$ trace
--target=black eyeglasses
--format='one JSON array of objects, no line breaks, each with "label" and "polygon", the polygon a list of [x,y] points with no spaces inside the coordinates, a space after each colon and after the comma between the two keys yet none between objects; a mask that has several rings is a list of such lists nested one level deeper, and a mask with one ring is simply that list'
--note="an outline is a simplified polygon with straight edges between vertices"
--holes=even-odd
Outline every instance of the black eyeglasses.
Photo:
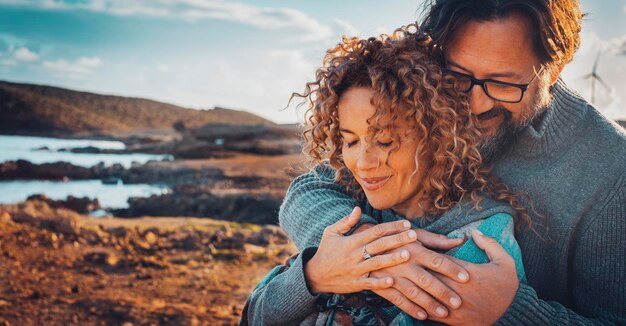
[{"label": "black eyeglasses", "polygon": [[509,103],[517,103],[521,101],[525,92],[543,68],[543,66],[527,84],[518,84],[499,81],[491,79],[477,79],[472,76],[447,69],[445,69],[445,72],[455,77],[457,81],[457,89],[462,92],[467,93],[472,89],[474,85],[479,85],[484,91],[487,96],[497,101]]}]

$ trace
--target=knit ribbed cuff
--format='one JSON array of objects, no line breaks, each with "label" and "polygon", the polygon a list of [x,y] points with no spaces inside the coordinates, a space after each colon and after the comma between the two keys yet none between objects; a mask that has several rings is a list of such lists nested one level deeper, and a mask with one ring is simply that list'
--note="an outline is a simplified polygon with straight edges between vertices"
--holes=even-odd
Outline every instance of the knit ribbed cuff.
[{"label": "knit ribbed cuff", "polygon": [[520,285],[512,303],[505,312],[495,324],[496,325],[550,325],[550,312],[545,309],[542,305],[538,304],[538,300],[535,290],[527,284],[521,282]]},{"label": "knit ribbed cuff", "polygon": [[301,302],[315,301],[319,295],[317,294],[313,294],[308,287],[305,277],[304,267],[305,263],[309,261],[313,257],[317,251],[318,247],[308,247],[302,251],[294,263],[290,268],[293,272],[288,282],[294,285],[294,287],[289,289],[289,292],[293,294],[293,297],[298,298],[305,299]]},{"label": "knit ribbed cuff", "polygon": [[302,320],[311,314],[317,311],[317,300],[319,296],[311,293],[307,286],[304,274],[304,265],[317,251],[317,247],[309,247],[304,250],[297,258],[287,271],[281,274],[282,279],[279,286],[268,288],[267,290],[272,292],[272,300],[276,310],[287,313],[284,320]]}]

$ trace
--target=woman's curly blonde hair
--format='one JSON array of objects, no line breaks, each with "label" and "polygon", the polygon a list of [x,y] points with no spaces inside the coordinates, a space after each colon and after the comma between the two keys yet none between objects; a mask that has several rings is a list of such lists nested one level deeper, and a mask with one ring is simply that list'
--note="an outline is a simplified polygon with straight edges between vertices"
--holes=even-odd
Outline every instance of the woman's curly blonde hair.
[{"label": "woman's curly blonde hair", "polygon": [[482,194],[486,194],[498,200],[507,202],[517,212],[517,216],[530,224],[529,215],[516,196],[511,193],[506,186],[488,177],[488,169],[483,166],[478,144],[481,134],[470,111],[466,95],[456,90],[454,78],[444,73],[439,65],[430,56],[430,38],[426,35],[418,33],[416,25],[407,25],[388,35],[364,39],[344,37],[341,43],[327,51],[321,68],[316,71],[316,81],[307,83],[303,94],[293,93],[292,98],[301,96],[307,104],[304,152],[316,163],[327,161],[337,171],[336,181],[343,184],[359,199],[364,199],[362,190],[345,165],[342,156],[343,141],[339,131],[338,104],[340,96],[349,88],[362,87],[373,89],[372,105],[376,108],[375,114],[368,120],[371,132],[375,135],[383,131],[390,131],[396,150],[402,139],[401,130],[397,130],[398,122],[405,121],[418,135],[416,161],[428,160],[429,169],[422,185],[430,203],[427,215],[438,216],[449,210],[463,199],[468,197],[478,209]]}]

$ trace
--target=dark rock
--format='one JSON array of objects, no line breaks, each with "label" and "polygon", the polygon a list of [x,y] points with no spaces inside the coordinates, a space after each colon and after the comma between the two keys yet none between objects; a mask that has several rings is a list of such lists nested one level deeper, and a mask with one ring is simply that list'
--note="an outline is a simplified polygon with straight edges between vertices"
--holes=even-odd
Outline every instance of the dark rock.
[{"label": "dark rock", "polygon": [[12,216],[12,220],[18,223],[24,223],[38,226],[47,230],[59,233],[75,236],[80,235],[81,227],[81,220],[80,215],[72,211],[62,209],[53,209],[44,201],[28,201],[18,205],[19,211]]},{"label": "dark rock", "polygon": [[41,201],[45,202],[52,208],[64,208],[72,210],[82,214],[86,214],[96,210],[101,209],[98,199],[92,199],[85,197],[80,198],[69,195],[66,200],[54,200],[50,199],[44,194],[36,194],[28,197],[26,201]]},{"label": "dark rock", "polygon": [[280,227],[272,225],[265,225],[259,232],[255,232],[248,240],[249,243],[257,245],[266,246],[272,244],[287,244],[289,241],[289,239],[282,229]]},{"label": "dark rock", "polygon": [[85,262],[97,265],[110,266],[116,266],[120,260],[115,254],[104,252],[92,252],[84,255],[83,258]]},{"label": "dark rock", "polygon": [[82,214],[86,214],[92,211],[101,209],[101,207],[98,198],[92,199],[85,197],[80,198],[69,195],[66,200],[62,202],[64,207],[75,211]]},{"label": "dark rock", "polygon": [[211,237],[211,242],[214,248],[221,249],[243,249],[246,241],[246,238],[244,234],[238,231],[233,233],[229,228],[223,227],[216,231]]},{"label": "dark rock", "polygon": [[207,217],[228,220],[238,222],[246,222],[260,224],[277,224],[277,213],[282,201],[282,194],[252,194],[246,193],[240,194],[214,195],[200,187],[189,185],[182,187],[175,188],[172,193],[163,195],[155,195],[145,198],[129,198],[129,208],[112,211],[117,216],[129,217],[142,216],[186,216]]},{"label": "dark rock", "polygon": [[98,232],[93,230],[87,229],[81,229],[81,237],[90,244],[93,245],[97,244],[102,243],[102,235]]},{"label": "dark rock", "polygon": [[113,185],[118,185],[121,180],[120,178],[114,177],[109,177],[101,179],[102,184]]},{"label": "dark rock", "polygon": [[160,270],[168,268],[168,265],[165,263],[157,260],[152,257],[142,257],[139,262],[141,266],[141,267],[148,268],[160,269]]},{"label": "dark rock", "polygon": [[33,180],[62,180],[71,179],[80,180],[93,178],[92,177],[90,170],[84,167],[76,166],[66,162],[62,162],[38,164],[34,164],[25,160],[20,160],[16,161],[9,161],[0,163],[0,180],[28,179]]},{"label": "dark rock", "polygon": [[42,298],[42,293],[40,291],[36,290],[34,290],[28,298],[30,299],[37,300]]},{"label": "dark rock", "polygon": [[294,126],[242,125],[238,126],[219,124],[207,124],[200,128],[180,130],[183,134],[183,139],[175,144],[172,153],[176,158],[218,158],[231,157],[240,153],[264,155],[278,155],[299,153],[301,149],[300,127]]},{"label": "dark rock", "polygon": [[119,227],[109,228],[107,231],[113,236],[120,238],[124,238],[125,237],[130,233],[129,229],[121,226]]},{"label": "dark rock", "polygon": [[62,151],[68,151],[73,153],[82,154],[128,154],[132,153],[132,152],[125,149],[112,149],[100,148],[92,146],[86,146],[88,147],[64,148],[59,150]]},{"label": "dark rock", "polygon": [[193,250],[199,250],[201,246],[199,245],[200,241],[196,237],[192,235],[189,235],[184,238],[182,243],[183,249],[192,251]]}]

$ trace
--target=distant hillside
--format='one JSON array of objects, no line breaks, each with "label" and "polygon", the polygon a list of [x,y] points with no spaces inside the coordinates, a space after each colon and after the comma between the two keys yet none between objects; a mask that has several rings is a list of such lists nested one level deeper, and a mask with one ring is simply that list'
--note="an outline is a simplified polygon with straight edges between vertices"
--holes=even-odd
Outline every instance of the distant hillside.
[{"label": "distant hillside", "polygon": [[199,127],[205,124],[212,123],[246,125],[274,125],[273,122],[247,112],[218,108],[204,111],[184,108],[173,105],[146,99],[104,95],[76,91],[55,87],[13,83],[0,81],[0,134],[15,134],[61,136],[92,135],[96,134],[105,135],[127,134],[136,131],[155,130],[172,130],[174,124],[181,121],[189,128]]}]

